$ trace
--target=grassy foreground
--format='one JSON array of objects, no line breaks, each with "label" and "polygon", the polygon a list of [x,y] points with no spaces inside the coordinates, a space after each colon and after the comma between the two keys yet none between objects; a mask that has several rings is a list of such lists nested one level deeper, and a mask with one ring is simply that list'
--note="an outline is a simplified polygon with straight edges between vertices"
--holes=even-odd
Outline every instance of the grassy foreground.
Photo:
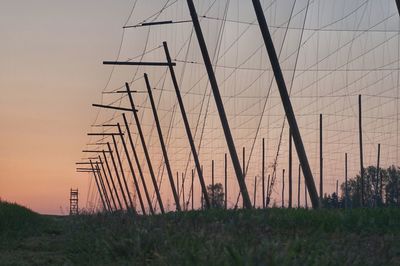
[{"label": "grassy foreground", "polygon": [[350,212],[335,210],[322,210],[316,211],[279,209],[227,211],[217,210],[203,212],[171,213],[164,215],[144,217],[131,217],[120,215],[109,216],[103,215],[84,215],[73,217],[55,217],[41,216],[16,205],[0,202],[0,265],[7,265],[207,265],[400,265],[400,209],[361,209]]}]

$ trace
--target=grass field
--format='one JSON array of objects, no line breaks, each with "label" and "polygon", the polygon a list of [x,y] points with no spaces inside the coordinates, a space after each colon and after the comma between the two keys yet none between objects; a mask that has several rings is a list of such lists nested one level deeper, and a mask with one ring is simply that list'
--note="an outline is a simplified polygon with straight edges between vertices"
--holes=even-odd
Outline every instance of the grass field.
[{"label": "grass field", "polygon": [[85,215],[70,217],[41,216],[15,204],[0,203],[0,265],[7,265],[206,265],[400,265],[400,209],[360,209],[347,212],[340,210],[321,210],[315,211],[300,209],[282,209],[226,211],[218,210],[203,212],[198,211],[143,217],[131,217],[124,215]]}]

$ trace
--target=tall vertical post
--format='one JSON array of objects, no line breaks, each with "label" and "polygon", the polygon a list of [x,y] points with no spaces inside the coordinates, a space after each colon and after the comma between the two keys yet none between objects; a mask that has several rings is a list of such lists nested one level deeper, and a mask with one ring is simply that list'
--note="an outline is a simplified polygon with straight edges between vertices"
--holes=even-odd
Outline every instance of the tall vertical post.
[{"label": "tall vertical post", "polygon": [[362,129],[362,109],[361,100],[361,96],[360,94],[358,98],[359,108],[359,135],[360,153],[360,169],[361,187],[361,206],[365,205],[364,204],[364,176],[363,157],[363,148]]},{"label": "tall vertical post", "polygon": [[208,51],[201,28],[193,1],[194,0],[187,0],[188,6],[198,41],[209,79],[218,111],[225,137],[232,161],[236,175],[244,202],[246,208],[252,208],[251,203],[247,188],[244,180],[244,176],[241,169],[239,159],[236,150],[231,132],[221,96],[211,61],[209,55]]},{"label": "tall vertical post", "polygon": [[307,186],[305,186],[305,195],[304,193],[305,201],[305,208],[308,209],[308,205],[307,192]]},{"label": "tall vertical post", "polygon": [[380,144],[378,144],[378,148],[377,161],[377,165],[376,172],[377,170],[376,179],[376,191],[375,196],[376,202],[375,206],[376,205],[379,203],[377,202],[378,198],[378,194],[379,188],[378,190],[379,185],[380,163]]},{"label": "tall vertical post", "polygon": [[107,187],[109,191],[110,197],[114,207],[114,210],[116,210],[118,209],[116,204],[115,199],[113,195],[112,189],[109,182],[105,169],[104,164],[102,160],[100,155],[98,155],[98,158],[100,163],[100,167],[102,170],[104,177],[106,181]]},{"label": "tall vertical post", "polygon": [[214,169],[214,160],[212,160],[212,165],[211,169],[212,173],[211,172],[212,180],[212,198],[211,205],[214,209],[215,205],[215,184]]},{"label": "tall vertical post", "polygon": [[184,212],[186,210],[185,197],[185,187],[184,178],[184,174],[183,172],[181,173],[182,177],[182,198],[183,208]]},{"label": "tall vertical post", "polygon": [[319,194],[321,202],[322,202],[323,196],[323,134],[322,119],[322,115],[321,113],[319,117],[320,119],[320,192]]},{"label": "tall vertical post", "polygon": [[137,168],[139,172],[139,175],[141,179],[145,194],[151,214],[154,214],[154,211],[149,193],[147,187],[142,170],[139,160],[134,143],[132,138],[130,129],[128,123],[125,113],[122,113],[123,118],[126,131],[126,133],[128,136],[128,137],[135,160]]},{"label": "tall vertical post", "polygon": [[206,206],[208,208],[210,207],[210,203],[209,198],[207,193],[207,189],[204,180],[203,175],[200,168],[200,163],[197,151],[195,145],[186,113],[184,105],[177,80],[169,51],[167,44],[167,42],[163,42],[164,49],[166,56],[167,61],[169,65],[169,69],[172,80],[177,98],[178,102],[181,112],[186,132],[195,164],[199,179]]},{"label": "tall vertical post", "polygon": [[177,170],[176,175],[176,185],[177,189],[178,199],[180,199],[179,184],[179,173]]},{"label": "tall vertical post", "polygon": [[267,184],[267,193],[265,201],[266,201],[266,207],[268,207],[270,200],[269,192],[270,184],[270,174],[268,175]]},{"label": "tall vertical post", "polygon": [[119,197],[112,174],[111,168],[110,168],[106,154],[106,153],[103,149],[102,151],[103,155],[105,164],[106,164],[107,170],[110,177],[110,179],[115,195],[116,198],[118,203],[119,207],[120,210],[124,210],[123,209],[120,198]]},{"label": "tall vertical post", "polygon": [[301,166],[299,163],[298,174],[298,192],[297,207],[300,208],[300,201],[301,195],[300,197],[301,187]]},{"label": "tall vertical post", "polygon": [[173,176],[168,156],[166,148],[163,137],[163,135],[156,108],[152,92],[152,89],[149,82],[148,76],[145,72],[144,76],[149,98],[152,108],[153,114],[155,121],[161,147],[167,172],[169,179],[171,188],[175,202],[177,211],[181,211],[181,209],[179,197],[176,189],[174,183]]},{"label": "tall vertical post", "polygon": [[260,30],[262,34],[264,41],[270,60],[273,70],[275,78],[279,91],[288,122],[292,131],[294,141],[301,166],[303,169],[303,175],[305,176],[306,184],[309,190],[313,208],[318,208],[319,202],[318,194],[316,188],[303,143],[292,106],[278,59],[273,42],[271,37],[263,10],[259,0],[252,0],[252,1],[257,18]]},{"label": "tall vertical post", "polygon": [[124,191],[121,180],[117,166],[115,160],[111,146],[109,142],[107,142],[107,145],[110,155],[113,165],[114,169],[117,179],[121,193],[123,197],[124,202],[127,209],[128,210],[130,208]]},{"label": "tall vertical post", "polygon": [[289,193],[289,197],[288,208],[292,208],[292,134],[290,128],[289,131],[289,156],[288,175],[289,189],[288,187]]},{"label": "tall vertical post", "polygon": [[117,143],[114,135],[112,135],[112,139],[114,144],[114,147],[117,158],[120,168],[121,173],[125,188],[127,196],[126,194],[127,199],[128,198],[131,210],[134,211],[135,211],[131,196],[130,195],[129,189],[127,184],[126,177],[124,171],[123,166],[118,149]]},{"label": "tall vertical post", "polygon": [[284,202],[285,186],[285,169],[283,169],[282,172],[282,208],[284,208]]},{"label": "tall vertical post", "polygon": [[95,180],[96,185],[98,189],[98,192],[100,196],[103,206],[104,210],[107,211],[108,211],[108,209],[103,197],[99,184],[96,173],[96,169],[95,169],[93,164],[91,160],[90,161],[90,162],[92,170]]},{"label": "tall vertical post", "polygon": [[264,210],[265,208],[265,140],[263,137],[262,142],[262,206]]},{"label": "tall vertical post", "polygon": [[253,204],[253,208],[255,208],[256,204],[256,194],[257,180],[257,176],[255,176],[254,187],[254,191]]},{"label": "tall vertical post", "polygon": [[159,205],[161,213],[165,213],[164,208],[160,192],[158,186],[156,178],[154,172],[150,157],[144,137],[141,126],[139,118],[135,110],[136,110],[131,90],[128,83],[125,83],[125,85],[128,95],[130,103],[132,108],[136,126],[138,131],[141,142],[150,174],[152,181]]},{"label": "tall vertical post", "polygon": [[[242,168],[243,178],[245,181],[246,176],[246,172],[245,157],[245,147],[243,147],[242,162]],[[243,206],[242,205],[243,209],[245,206],[244,199],[242,196],[242,204]]]},{"label": "tall vertical post", "polygon": [[191,209],[194,210],[194,169],[192,169],[191,174],[192,172],[192,176],[191,191]]},{"label": "tall vertical post", "polygon": [[266,206],[265,205],[265,176],[263,176],[262,179],[262,207],[264,210]]},{"label": "tall vertical post", "polygon": [[[204,208],[204,204],[203,199],[204,195],[205,194],[201,193],[201,210],[205,209]],[[203,169],[203,165],[201,165],[201,172],[204,173]]]},{"label": "tall vertical post", "polygon": [[347,153],[345,153],[345,207],[347,210],[348,206],[348,199],[349,201],[348,196],[349,198],[348,191],[348,163],[347,159],[348,159]]},{"label": "tall vertical post", "polygon": [[224,184],[225,192],[224,198],[225,196],[224,203],[225,211],[227,208],[227,197],[228,193],[227,186],[227,155],[225,152],[224,157],[224,182],[225,180]]},{"label": "tall vertical post", "polygon": [[134,170],[132,162],[127,148],[123,133],[121,127],[119,123],[117,123],[118,132],[119,132],[122,144],[125,154],[132,176],[134,183],[135,189],[136,189],[139,201],[142,211],[143,215],[146,215],[146,211],[142,197],[135,171]]}]

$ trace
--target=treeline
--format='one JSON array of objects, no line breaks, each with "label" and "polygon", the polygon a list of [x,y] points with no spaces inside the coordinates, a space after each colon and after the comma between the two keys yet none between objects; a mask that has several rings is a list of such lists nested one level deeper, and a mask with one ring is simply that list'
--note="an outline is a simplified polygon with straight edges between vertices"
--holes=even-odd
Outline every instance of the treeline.
[{"label": "treeline", "polygon": [[345,208],[347,204],[347,208],[371,207],[400,206],[399,194],[400,168],[393,165],[386,169],[382,168],[377,169],[375,166],[370,166],[365,168],[363,181],[359,174],[352,178],[348,179],[347,184],[344,181],[340,186],[341,195],[337,195],[336,192],[329,195],[324,195],[322,202],[323,207],[328,208]]}]

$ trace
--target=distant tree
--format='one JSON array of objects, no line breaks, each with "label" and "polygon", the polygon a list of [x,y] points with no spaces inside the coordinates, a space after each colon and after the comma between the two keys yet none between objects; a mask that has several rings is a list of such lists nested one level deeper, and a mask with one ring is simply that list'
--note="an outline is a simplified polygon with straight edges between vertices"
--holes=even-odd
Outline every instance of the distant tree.
[{"label": "distant tree", "polygon": [[[377,177],[377,168],[374,166],[370,166],[364,169],[364,182],[361,181],[361,177],[359,174],[354,177],[349,179],[347,184],[348,190],[348,204],[353,207],[360,207],[361,205],[362,183],[364,184],[364,201],[363,203],[364,207],[383,206],[389,206],[400,205],[399,194],[400,171],[399,167],[391,166],[386,169],[380,168],[379,173],[379,177]],[[345,183],[343,182],[340,187],[341,191],[341,199],[343,206],[344,204],[346,194],[345,189]]]},{"label": "distant tree", "polygon": [[391,166],[386,171],[386,175],[387,183],[385,187],[385,193],[386,191],[385,199],[386,205],[391,206],[399,206],[399,185],[400,173],[400,169],[399,167]]},{"label": "distant tree", "polygon": [[[223,208],[224,206],[224,191],[223,187],[221,183],[218,183],[214,184],[214,186],[211,184],[207,186],[207,191],[210,201],[211,207],[216,208]],[[203,198],[203,206],[207,206],[206,205]]]}]

